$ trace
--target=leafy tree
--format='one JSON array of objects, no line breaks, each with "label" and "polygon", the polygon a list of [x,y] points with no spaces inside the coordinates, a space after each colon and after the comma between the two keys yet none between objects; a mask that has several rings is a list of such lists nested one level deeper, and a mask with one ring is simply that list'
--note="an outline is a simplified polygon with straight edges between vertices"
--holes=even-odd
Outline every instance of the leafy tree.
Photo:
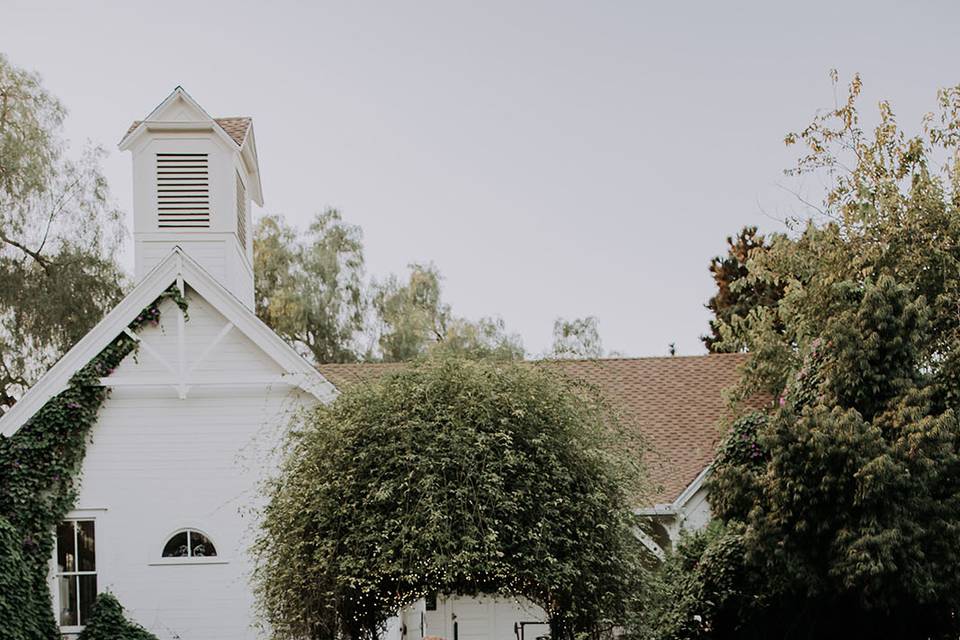
[{"label": "leafy tree", "polygon": [[747,264],[751,257],[769,249],[769,243],[755,226],[746,226],[737,235],[726,239],[728,247],[727,255],[714,257],[709,265],[709,269],[717,287],[717,292],[711,297],[706,306],[713,314],[710,324],[711,333],[700,338],[710,352],[718,352],[722,339],[720,328],[731,323],[734,317],[742,318],[747,316],[751,310],[761,307],[773,307],[783,294],[779,284],[749,279]]},{"label": "leafy tree", "polygon": [[433,351],[475,358],[523,359],[524,351],[519,335],[508,333],[502,318],[482,318],[476,322],[453,316],[449,305],[442,301],[439,270],[433,265],[411,264],[409,278],[404,284],[394,275],[374,287],[373,303],[380,325],[378,342],[382,359],[386,361],[408,361]]},{"label": "leafy tree", "polygon": [[[940,113],[927,119],[923,135],[908,136],[899,128],[887,103],[880,104],[880,123],[870,134],[860,129],[856,100],[862,86],[855,76],[846,102],[819,117],[801,133],[788,136],[787,143],[807,146],[796,172],[818,171],[833,181],[822,208],[795,237],[775,237],[768,250],[749,260],[747,280],[783,287],[783,296],[775,306],[757,308],[721,327],[722,343],[744,345],[751,351],[740,395],[762,390],[779,399],[767,414],[744,418],[731,429],[719,454],[711,481],[711,506],[742,548],[744,560],[720,564],[713,569],[736,576],[731,584],[748,585],[750,576],[763,577],[743,598],[722,599],[738,609],[709,610],[703,629],[678,637],[799,638],[863,637],[954,638],[958,636],[960,541],[960,422],[957,417],[960,347],[960,168],[957,164],[960,124],[960,87],[940,91]],[[706,579],[686,572],[681,579]]]},{"label": "leafy tree", "polygon": [[523,360],[525,353],[519,334],[508,334],[504,321],[500,318],[487,318],[474,322],[461,318],[454,318],[449,322],[443,339],[434,346],[432,351],[436,353],[447,353],[476,359],[481,358],[497,360]]},{"label": "leafy tree", "polygon": [[276,639],[374,638],[388,617],[429,592],[526,596],[548,612],[556,639],[623,621],[636,603],[644,578],[645,549],[634,534],[636,523],[628,498],[642,478],[635,458],[619,453],[624,436],[617,420],[591,389],[578,386],[546,368],[444,357],[420,361],[378,382],[347,387],[332,405],[318,407],[293,434],[281,473],[268,488],[269,502],[255,549],[258,555],[257,590],[263,613]]},{"label": "leafy tree", "polygon": [[87,149],[79,160],[68,159],[61,129],[66,110],[42,85],[39,77],[14,66],[0,53],[0,412],[10,407],[44,370],[85,334],[121,297],[125,279],[114,259],[123,238],[122,214],[112,206],[99,164],[103,151],[97,148]]},{"label": "leafy tree", "polygon": [[552,356],[556,358],[581,358],[586,359],[603,357],[602,341],[599,333],[597,317],[589,316],[581,319],[568,320],[561,318],[557,318],[554,323],[553,334]]},{"label": "leafy tree", "polygon": [[440,274],[435,265],[409,264],[410,273],[407,282],[402,283],[394,274],[374,287],[373,304],[381,326],[378,341],[382,358],[386,361],[407,361],[424,354],[430,346],[443,340],[451,317],[450,306],[442,302],[441,293]]},{"label": "leafy tree", "polygon": [[261,218],[257,223],[254,239],[255,298],[257,314],[280,335],[317,363],[358,361],[364,354],[358,346],[360,333],[364,330],[367,304],[364,293],[363,273],[364,263],[361,231],[358,227],[344,223],[338,211],[328,210],[315,216],[302,241],[280,216],[271,215]]}]

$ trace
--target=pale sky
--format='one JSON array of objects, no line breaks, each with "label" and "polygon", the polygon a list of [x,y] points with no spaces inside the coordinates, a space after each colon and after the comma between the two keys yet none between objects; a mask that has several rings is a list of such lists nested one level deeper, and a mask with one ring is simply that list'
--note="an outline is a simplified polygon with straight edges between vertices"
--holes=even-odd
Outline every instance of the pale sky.
[{"label": "pale sky", "polygon": [[828,71],[836,67],[844,80],[858,70],[865,81],[863,106],[871,111],[879,97],[890,98],[902,124],[916,130],[923,113],[933,108],[937,87],[960,83],[960,2],[902,2],[497,2],[56,2],[0,0],[0,49],[14,64],[37,71],[70,111],[65,133],[78,145],[88,139],[110,150],[105,169],[116,201],[131,212],[131,160],[115,148],[130,121],[142,117],[180,84],[213,116],[248,115],[254,117],[266,206],[302,227],[316,211],[333,206],[364,231],[369,274],[381,277],[414,261],[434,261],[444,275],[445,296],[459,316],[500,315],[533,355],[548,349],[554,318],[597,315],[605,347],[629,355],[664,355],[672,341],[683,355],[699,353],[709,313],[702,306],[714,289],[706,268],[710,257],[724,250],[724,238],[746,224],[781,230],[777,220],[800,211],[795,200],[778,186],[795,154],[782,145],[784,133],[804,127],[818,109],[834,104]]}]

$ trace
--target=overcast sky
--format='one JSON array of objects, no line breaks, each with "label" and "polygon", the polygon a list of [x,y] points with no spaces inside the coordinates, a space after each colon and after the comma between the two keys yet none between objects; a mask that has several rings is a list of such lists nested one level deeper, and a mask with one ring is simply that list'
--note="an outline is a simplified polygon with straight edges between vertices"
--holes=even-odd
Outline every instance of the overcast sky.
[{"label": "overcast sky", "polygon": [[130,159],[115,148],[131,120],[143,117],[179,83],[213,116],[246,115],[254,117],[267,210],[303,226],[315,211],[334,206],[364,231],[369,273],[378,276],[401,271],[412,261],[434,261],[444,275],[445,296],[459,316],[500,315],[534,355],[549,347],[554,317],[598,316],[605,347],[628,355],[663,355],[674,341],[682,354],[700,353],[712,283],[706,269],[710,257],[724,250],[724,237],[749,223],[771,231],[799,207],[781,188],[783,170],[795,156],[781,143],[785,133],[806,125],[817,109],[834,104],[828,69],[863,74],[865,108],[889,97],[901,122],[914,129],[942,86],[960,83],[960,2],[808,2],[402,2],[54,2],[0,0],[0,48],[14,64],[37,71],[70,111],[65,133],[78,144],[88,139],[110,150],[105,167],[116,201],[131,213]]}]

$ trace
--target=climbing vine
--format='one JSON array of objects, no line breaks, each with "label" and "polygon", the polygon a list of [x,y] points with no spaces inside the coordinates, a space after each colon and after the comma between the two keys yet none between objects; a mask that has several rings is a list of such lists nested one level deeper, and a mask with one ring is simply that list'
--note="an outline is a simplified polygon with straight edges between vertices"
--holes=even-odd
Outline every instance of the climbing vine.
[{"label": "climbing vine", "polygon": [[[37,640],[41,638],[59,638],[47,577],[54,546],[53,530],[72,508],[77,496],[79,474],[93,425],[110,390],[99,384],[99,379],[109,375],[137,346],[136,340],[122,332],[95,357],[72,376],[66,389],[52,398],[11,437],[0,436],[0,585],[0,626],[11,640]],[[128,325],[132,331],[159,322],[161,301],[171,299],[186,313],[187,303],[177,286],[171,286]]]}]

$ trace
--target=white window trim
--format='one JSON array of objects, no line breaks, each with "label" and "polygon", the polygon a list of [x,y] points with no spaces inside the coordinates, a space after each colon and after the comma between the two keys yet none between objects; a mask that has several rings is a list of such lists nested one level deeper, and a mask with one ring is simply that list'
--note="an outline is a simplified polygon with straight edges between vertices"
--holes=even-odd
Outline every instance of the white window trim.
[{"label": "white window trim", "polygon": [[[57,563],[58,551],[57,541],[55,541],[53,553],[50,560],[51,570],[51,589],[53,609],[58,628],[61,635],[75,635],[81,633],[86,625],[60,625],[60,599],[59,578],[62,574]],[[100,540],[100,535],[96,512],[106,512],[106,508],[92,508],[88,509],[75,509],[62,518],[60,522],[94,521],[94,528],[96,539]],[[79,571],[67,572],[71,575],[97,575],[97,585],[98,595],[102,580],[102,574],[96,546],[94,552],[97,569],[93,571]],[[76,526],[74,526],[74,536],[75,554],[78,534]],[[78,583],[77,594],[79,615],[79,602],[80,592]]]},{"label": "white window trim", "polygon": [[[151,559],[147,564],[151,566],[205,565],[222,565],[229,564],[230,560],[222,556],[217,542],[214,536],[210,535],[206,531],[195,526],[183,526],[172,531],[165,537],[159,547],[159,554],[154,550],[151,554]],[[195,532],[204,536],[213,543],[218,555],[212,556],[162,557],[162,552],[167,543],[175,536],[184,532]]]},{"label": "white window trim", "polygon": [[219,556],[211,557],[189,557],[167,558],[161,558],[157,560],[149,562],[147,566],[167,566],[190,565],[222,565],[229,564],[229,560],[219,559]]}]

